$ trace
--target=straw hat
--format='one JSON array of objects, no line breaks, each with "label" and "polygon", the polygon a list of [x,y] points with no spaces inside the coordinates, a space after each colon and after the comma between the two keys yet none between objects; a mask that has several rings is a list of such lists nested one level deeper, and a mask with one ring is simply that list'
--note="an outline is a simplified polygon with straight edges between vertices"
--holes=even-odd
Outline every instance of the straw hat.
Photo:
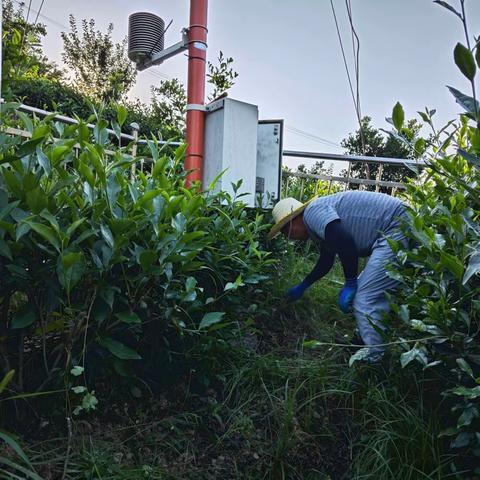
[{"label": "straw hat", "polygon": [[299,201],[293,198],[286,198],[279,201],[275,206],[272,211],[272,215],[275,223],[271,229],[268,235],[268,239],[272,239],[279,234],[281,229],[290,221],[302,213],[306,207],[310,202],[303,204]]}]

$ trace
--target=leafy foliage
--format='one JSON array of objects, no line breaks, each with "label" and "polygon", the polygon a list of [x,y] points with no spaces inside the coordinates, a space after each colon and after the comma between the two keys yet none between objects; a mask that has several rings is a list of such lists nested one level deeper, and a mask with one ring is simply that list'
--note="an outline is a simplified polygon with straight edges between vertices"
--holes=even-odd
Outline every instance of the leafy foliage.
[{"label": "leafy foliage", "polygon": [[26,20],[22,5],[16,10],[11,0],[5,0],[3,7],[2,68],[2,95],[8,99],[11,94],[10,87],[14,79],[23,77],[32,78],[49,78],[60,79],[63,74],[54,63],[49,61],[42,53],[40,41],[46,34],[45,24],[37,23],[31,23]]},{"label": "leafy foliage", "polygon": [[217,59],[218,63],[218,66],[210,62],[208,64],[207,82],[211,84],[214,88],[209,97],[210,102],[211,101],[224,94],[235,84],[234,80],[238,77],[238,73],[233,69],[232,65],[234,61],[232,57],[224,57],[223,53],[221,50]]},{"label": "leafy foliage", "polygon": [[166,138],[179,140],[185,137],[185,121],[187,98],[184,86],[176,79],[162,81],[159,87],[152,87],[152,94],[150,114],[155,118],[160,120],[165,128],[162,129]]},{"label": "leafy foliage", "polygon": [[312,178],[309,178],[308,175],[332,175],[333,166],[331,164],[328,168],[324,167],[324,161],[317,161],[309,169],[303,164],[298,165],[296,173],[302,174],[306,174],[305,178],[293,176],[288,176],[291,170],[284,166],[283,172],[287,179],[283,183],[285,186],[283,197],[292,197],[304,202],[316,196],[321,196],[331,194],[340,191],[340,186],[330,181]]},{"label": "leafy foliage", "polygon": [[[394,158],[418,158],[423,152],[410,147],[408,142],[415,142],[421,127],[417,120],[409,120],[404,126],[404,113],[399,103],[392,116],[394,120],[391,121],[401,125],[399,137],[387,136],[386,139],[382,132],[371,125],[371,118],[367,116],[363,117],[361,121],[362,127],[342,141],[341,144],[346,150],[346,154]],[[412,171],[406,167],[390,165],[384,165],[382,176],[382,180],[401,182],[414,175]],[[357,163],[352,163],[350,175],[353,177],[374,178],[378,175],[379,165],[374,163],[363,164]],[[405,142],[405,138],[409,141]],[[342,172],[346,175],[346,171]]]},{"label": "leafy foliage", "polygon": [[[128,379],[158,363],[161,356],[168,364],[172,348],[179,354],[200,345],[207,351],[210,345],[223,345],[236,329],[237,315],[249,308],[241,300],[241,291],[253,290],[272,262],[261,248],[259,238],[268,227],[260,214],[248,213],[241,203],[222,193],[217,195],[186,188],[182,164],[185,147],[178,148],[172,157],[167,156],[154,139],[148,142],[153,166],[149,173],[132,173],[133,159],[128,153],[130,146],[117,149],[108,141],[107,122],[99,117],[93,132],[83,122],[68,127],[53,121],[33,122],[22,114],[20,118],[32,136],[24,141],[3,135],[0,154],[0,269],[3,280],[0,289],[1,308],[8,314],[3,321],[9,350],[6,354],[23,371],[23,350],[30,344],[29,366],[33,370],[14,386],[17,391],[40,391],[49,384],[75,393],[72,403],[80,406],[76,413],[94,409],[98,401],[89,380],[115,374]],[[126,112],[119,109],[116,121],[121,127]],[[16,342],[19,332],[25,341]]]},{"label": "leafy foliage", "polygon": [[[407,193],[410,206],[409,221],[404,230],[412,248],[404,252],[398,244],[391,243],[398,253],[399,266],[390,273],[401,282],[401,291],[392,299],[394,312],[403,322],[397,334],[403,349],[400,359],[403,368],[415,362],[441,380],[444,396],[452,414],[445,419],[443,436],[451,437],[450,448],[463,454],[452,461],[453,472],[463,470],[471,475],[480,473],[477,467],[480,453],[480,306],[478,299],[480,292],[480,229],[478,225],[480,214],[480,197],[478,190],[480,179],[480,131],[478,123],[478,103],[475,97],[474,83],[476,68],[472,66],[473,52],[466,47],[456,45],[453,57],[461,72],[472,82],[473,98],[449,86],[456,100],[465,110],[457,124],[450,123],[438,131],[434,126],[431,111],[419,112],[423,120],[432,128],[434,141],[429,156],[429,168],[415,181],[409,184]],[[464,23],[467,32],[464,10],[461,15],[447,2],[436,2],[456,14]]]},{"label": "leafy foliage", "polygon": [[136,70],[134,66],[129,60],[126,53],[127,38],[120,43],[115,44],[112,39],[113,24],[109,25],[105,33],[95,29],[95,21],[82,19],[82,33],[79,32],[75,18],[71,14],[69,20],[71,32],[61,32],[64,45],[62,56],[64,62],[72,71],[71,81],[76,88],[87,96],[98,101],[109,102],[122,100],[136,80]]}]

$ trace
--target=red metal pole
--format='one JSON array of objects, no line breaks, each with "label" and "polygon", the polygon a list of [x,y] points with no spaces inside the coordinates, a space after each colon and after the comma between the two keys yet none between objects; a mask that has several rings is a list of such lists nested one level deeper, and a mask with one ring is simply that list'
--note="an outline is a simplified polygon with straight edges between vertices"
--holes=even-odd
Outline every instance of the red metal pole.
[{"label": "red metal pole", "polygon": [[190,11],[190,22],[188,35],[189,41],[188,77],[187,94],[187,113],[186,124],[187,132],[186,136],[187,146],[185,162],[185,169],[193,171],[187,177],[187,188],[194,181],[202,181],[203,173],[204,137],[205,113],[202,109],[205,101],[205,85],[207,38],[207,20],[208,0],[191,0]]}]

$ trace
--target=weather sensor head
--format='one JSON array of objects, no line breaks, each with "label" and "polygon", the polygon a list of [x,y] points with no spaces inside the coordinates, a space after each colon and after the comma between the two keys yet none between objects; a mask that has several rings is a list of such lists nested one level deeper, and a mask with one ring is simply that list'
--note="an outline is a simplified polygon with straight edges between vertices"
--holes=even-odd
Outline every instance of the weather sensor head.
[{"label": "weather sensor head", "polygon": [[154,14],[147,12],[138,12],[129,15],[128,42],[128,55],[129,59],[138,65],[142,65],[149,61],[154,54],[161,52],[164,48],[164,40],[165,24],[163,19]]}]

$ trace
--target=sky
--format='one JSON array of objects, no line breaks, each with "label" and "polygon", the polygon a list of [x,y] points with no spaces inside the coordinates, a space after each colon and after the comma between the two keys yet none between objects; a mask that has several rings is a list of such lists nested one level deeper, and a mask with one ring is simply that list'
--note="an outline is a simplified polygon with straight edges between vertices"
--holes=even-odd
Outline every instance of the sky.
[{"label": "sky", "polygon": [[[343,153],[340,143],[358,124],[335,26],[330,0],[209,0],[207,60],[215,62],[221,49],[225,56],[234,57],[234,68],[239,75],[229,94],[231,98],[258,105],[260,119],[285,119],[284,149],[321,152]],[[395,102],[401,101],[407,118],[418,117],[417,111],[428,107],[437,109],[437,121],[440,126],[461,112],[445,87],[449,84],[469,94],[469,84],[453,63],[453,48],[458,41],[465,43],[462,23],[452,14],[430,0],[351,0],[354,26],[360,41],[359,69],[361,113],[372,117],[374,127],[389,128],[384,118],[390,116]],[[189,1],[185,0],[44,0],[39,20],[47,25],[48,34],[43,43],[44,50],[48,57],[61,63],[62,42],[60,32],[68,29],[68,15],[73,14],[77,19],[94,18],[99,29],[105,29],[110,22],[114,23],[113,40],[120,41],[127,33],[129,14],[139,11],[149,11],[162,17],[167,25],[173,19],[165,40],[165,48],[181,40],[181,29],[189,24]],[[180,54],[161,65],[139,73],[130,97],[148,101],[151,87],[166,78],[178,78],[186,84],[187,65],[186,56]],[[351,74],[354,76],[350,27],[344,0],[333,0]],[[470,27],[480,26],[480,0],[465,0]],[[285,163],[293,168],[300,162],[310,165],[314,160],[288,159]],[[43,0],[32,0],[32,12],[35,16]],[[449,0],[457,8],[460,0]],[[293,133],[299,130],[309,135]],[[470,34],[480,34],[477,29]]]}]

